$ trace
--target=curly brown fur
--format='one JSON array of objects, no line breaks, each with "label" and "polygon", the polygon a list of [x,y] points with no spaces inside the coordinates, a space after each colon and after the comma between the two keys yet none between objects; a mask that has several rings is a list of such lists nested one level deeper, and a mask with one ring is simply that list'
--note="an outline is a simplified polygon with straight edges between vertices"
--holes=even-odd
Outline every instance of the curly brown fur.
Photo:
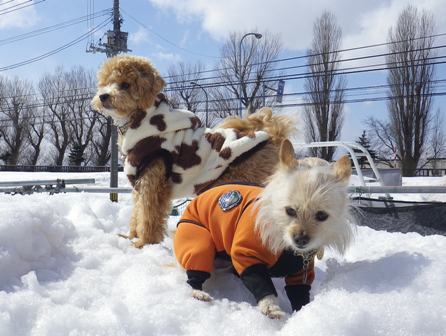
[{"label": "curly brown fur", "polygon": [[293,124],[289,117],[273,115],[271,107],[264,107],[243,119],[236,117],[229,117],[216,127],[223,128],[233,128],[239,130],[241,136],[247,135],[252,136],[255,131],[263,130],[269,134],[273,143],[279,146],[283,139],[287,139],[291,133],[295,131]]},{"label": "curly brown fur", "polygon": [[232,163],[224,173],[220,176],[218,180],[208,187],[206,189],[219,185],[231,182],[238,181],[248,182],[262,184],[272,175],[277,165],[279,159],[278,155],[279,151],[279,146],[269,141],[264,147],[252,154],[249,158]]},{"label": "curly brown fur", "polygon": [[[146,170],[135,186],[134,196],[135,204],[132,215],[130,238],[133,238],[134,233],[139,238],[134,244],[135,247],[142,247],[146,244],[152,244],[161,242],[164,238],[167,229],[166,220],[171,207],[171,188],[165,177],[166,171],[164,161],[160,159],[153,162]],[[135,229],[132,233],[132,224]]]},{"label": "curly brown fur", "polygon": [[[153,106],[156,98],[163,88],[165,83],[160,74],[148,60],[142,57],[125,55],[111,58],[104,63],[98,73],[98,91],[92,101],[92,107],[104,115],[113,117],[115,124],[122,126],[129,123],[135,113],[141,110],[145,110]],[[233,128],[238,130],[241,136],[247,135],[252,136],[256,130],[264,130],[270,135],[271,139],[268,143],[243,159],[237,160],[224,172],[220,178],[213,182],[211,186],[233,181],[242,181],[260,183],[264,183],[273,172],[278,160],[279,144],[283,139],[287,138],[293,130],[292,123],[287,117],[273,115],[271,108],[264,108],[244,119],[236,118],[229,118],[216,127],[223,128]],[[134,206],[130,221],[130,232],[128,238],[138,238],[134,245],[140,247],[148,243],[158,243],[163,240],[166,229],[166,220],[171,204],[171,187],[166,179],[166,168],[160,159],[154,162],[142,175],[137,181],[133,195]]]},{"label": "curly brown fur", "polygon": [[[155,68],[146,58],[126,55],[108,59],[102,66],[97,76],[99,90],[92,101],[92,108],[105,114],[115,111],[116,115],[109,113],[110,116],[119,118],[128,117],[133,113],[141,109],[144,110],[153,105],[157,95],[164,88],[165,83],[159,72]],[[105,100],[103,96],[100,95],[109,95]]]}]

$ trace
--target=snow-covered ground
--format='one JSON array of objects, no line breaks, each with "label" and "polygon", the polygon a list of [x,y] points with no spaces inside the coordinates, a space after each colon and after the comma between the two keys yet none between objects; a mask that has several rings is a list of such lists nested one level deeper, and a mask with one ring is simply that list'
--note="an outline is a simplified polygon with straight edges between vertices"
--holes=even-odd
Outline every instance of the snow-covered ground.
[{"label": "snow-covered ground", "polygon": [[[316,278],[312,290],[312,301],[298,313],[290,314],[282,321],[269,320],[258,312],[250,295],[239,280],[229,273],[217,272],[208,282],[206,288],[216,299],[213,303],[200,302],[191,298],[185,275],[176,265],[172,252],[172,239],[166,238],[163,244],[134,249],[127,240],[117,237],[117,233],[127,231],[127,223],[131,209],[130,195],[120,195],[120,203],[110,203],[106,194],[82,194],[14,196],[0,194],[0,336],[43,335],[274,335],[446,335],[446,236],[424,236],[414,233],[405,234],[377,231],[364,227],[358,227],[355,243],[343,257],[330,252],[316,264]],[[39,179],[95,177],[99,185],[105,186],[108,178],[106,174],[69,174],[1,173],[0,181]],[[445,183],[445,178],[405,179],[404,185],[428,185]],[[281,280],[275,280],[282,307],[290,313]],[[446,201],[445,195],[431,195],[433,199]],[[172,217],[169,226],[173,231],[176,218]],[[120,176],[121,185],[128,186],[124,177]]]}]

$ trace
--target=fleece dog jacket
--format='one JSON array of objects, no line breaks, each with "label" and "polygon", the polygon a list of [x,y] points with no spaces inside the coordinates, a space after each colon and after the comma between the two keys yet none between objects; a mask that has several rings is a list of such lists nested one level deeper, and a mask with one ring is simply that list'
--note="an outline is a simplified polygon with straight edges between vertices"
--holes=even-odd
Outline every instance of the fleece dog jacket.
[{"label": "fleece dog jacket", "polygon": [[217,179],[236,158],[269,139],[269,135],[263,131],[257,131],[252,137],[240,135],[236,129],[207,129],[201,126],[200,120],[191,112],[186,110],[173,109],[165,102],[161,102],[144,111],[140,110],[133,113],[129,126],[122,138],[121,151],[126,156],[124,170],[133,185],[147,165],[156,158],[162,157],[166,165],[168,178],[172,185],[172,198],[179,198],[192,195],[196,195]]},{"label": "fleece dog jacket", "polygon": [[309,293],[311,284],[314,279],[314,256],[309,260],[286,250],[276,255],[263,245],[259,233],[255,228],[255,222],[257,211],[255,201],[263,189],[258,186],[239,184],[227,184],[210,189],[201,194],[192,201],[185,210],[179,222],[174,241],[174,249],[177,260],[187,272],[189,284],[195,289],[201,289],[204,281],[208,278],[213,269],[215,257],[223,253],[229,255],[234,268],[247,288],[252,292],[258,302],[267,295],[277,295],[270,277],[285,277],[286,286],[285,288],[293,309],[298,310],[305,304],[309,302]]}]

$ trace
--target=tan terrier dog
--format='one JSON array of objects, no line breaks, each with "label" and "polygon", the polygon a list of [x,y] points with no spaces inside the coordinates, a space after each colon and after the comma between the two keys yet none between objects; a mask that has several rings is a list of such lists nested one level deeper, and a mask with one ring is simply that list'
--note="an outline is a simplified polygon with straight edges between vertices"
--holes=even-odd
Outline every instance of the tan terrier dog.
[{"label": "tan terrier dog", "polygon": [[314,271],[314,256],[322,258],[324,247],[331,247],[343,254],[352,237],[352,229],[349,223],[349,200],[347,190],[351,169],[350,161],[347,156],[330,165],[326,161],[314,158],[299,160],[295,159],[293,147],[287,139],[281,146],[279,167],[265,187],[237,184],[229,184],[213,188],[196,197],[188,206],[180,219],[174,241],[174,249],[178,262],[186,271],[189,285],[193,288],[192,296],[203,301],[211,301],[212,297],[202,290],[202,285],[213,270],[215,258],[224,255],[229,257],[236,272],[257,301],[261,312],[271,318],[281,318],[284,314],[277,301],[277,293],[270,277],[285,277],[285,291],[295,312],[310,301],[310,289],[315,276]]}]

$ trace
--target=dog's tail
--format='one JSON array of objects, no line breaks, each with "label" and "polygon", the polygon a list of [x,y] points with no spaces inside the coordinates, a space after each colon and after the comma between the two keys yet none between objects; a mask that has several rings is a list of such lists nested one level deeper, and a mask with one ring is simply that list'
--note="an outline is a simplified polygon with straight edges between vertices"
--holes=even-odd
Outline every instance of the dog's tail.
[{"label": "dog's tail", "polygon": [[222,124],[218,125],[219,128],[233,128],[238,130],[242,135],[253,136],[255,131],[261,130],[267,132],[270,136],[273,143],[280,144],[282,140],[289,138],[290,135],[295,132],[295,128],[294,123],[290,117],[283,115],[273,115],[271,107],[264,107],[259,110],[252,114],[251,114],[244,118],[232,117],[227,118]]}]

